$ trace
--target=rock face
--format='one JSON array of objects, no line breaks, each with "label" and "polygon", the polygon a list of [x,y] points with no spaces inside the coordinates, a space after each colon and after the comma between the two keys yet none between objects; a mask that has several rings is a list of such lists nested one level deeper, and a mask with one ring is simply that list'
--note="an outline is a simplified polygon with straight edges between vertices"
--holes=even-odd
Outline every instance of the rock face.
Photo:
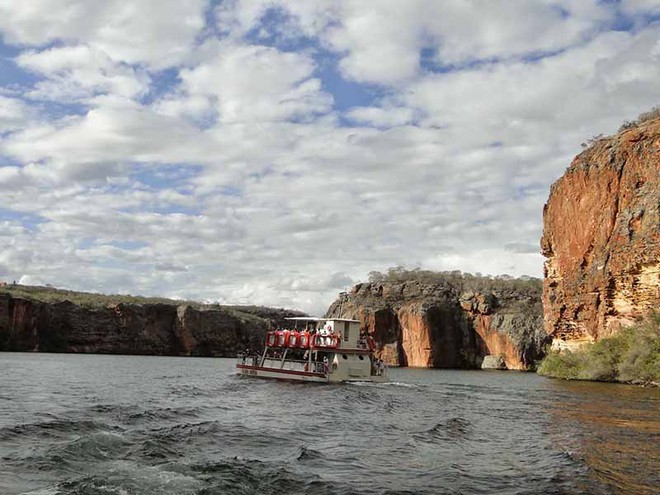
[{"label": "rock face", "polygon": [[507,369],[530,369],[541,356],[547,338],[543,331],[540,287],[525,291],[509,289],[476,291],[466,291],[452,283],[427,283],[411,280],[400,283],[373,282],[356,285],[350,293],[341,295],[329,308],[327,316],[360,319],[363,328],[372,335],[377,344],[377,355],[392,365],[443,368],[473,368],[481,366],[484,356],[500,356]]},{"label": "rock face", "polygon": [[554,344],[561,347],[609,336],[620,328],[660,307],[660,118],[638,125],[615,136],[600,140],[576,157],[564,175],[552,186],[549,199],[544,209],[544,231],[541,250],[546,258],[543,300],[546,332],[554,337]]},{"label": "rock face", "polygon": [[[146,304],[118,304],[96,309],[86,308],[67,301],[52,304],[0,294],[0,351],[30,351],[199,356],[233,356],[238,351],[246,348],[257,349],[262,347],[265,332],[270,325],[269,319],[259,317],[249,312],[241,312],[231,308],[197,308],[188,305]],[[267,316],[281,317],[284,310],[271,310]]]}]

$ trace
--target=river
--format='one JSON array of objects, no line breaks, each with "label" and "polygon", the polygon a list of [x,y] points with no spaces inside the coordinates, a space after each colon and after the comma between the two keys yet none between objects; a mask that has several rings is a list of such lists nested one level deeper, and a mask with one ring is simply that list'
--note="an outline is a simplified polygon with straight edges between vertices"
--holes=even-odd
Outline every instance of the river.
[{"label": "river", "polygon": [[549,380],[531,373],[412,369],[390,369],[390,384],[316,385],[269,381],[237,376],[230,359],[19,353],[0,353],[0,495],[112,494],[627,494],[656,494],[660,483],[660,390],[623,385]]}]

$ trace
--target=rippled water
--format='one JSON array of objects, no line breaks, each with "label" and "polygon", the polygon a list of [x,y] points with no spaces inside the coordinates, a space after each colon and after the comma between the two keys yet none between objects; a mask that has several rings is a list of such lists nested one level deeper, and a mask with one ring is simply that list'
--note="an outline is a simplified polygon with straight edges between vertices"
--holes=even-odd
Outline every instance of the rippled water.
[{"label": "rippled water", "polygon": [[655,493],[660,483],[660,391],[619,385],[558,382],[526,373],[398,369],[390,369],[391,384],[314,385],[266,381],[234,375],[234,361],[223,359],[0,353],[0,494],[277,494],[281,493],[330,494],[500,494]]}]

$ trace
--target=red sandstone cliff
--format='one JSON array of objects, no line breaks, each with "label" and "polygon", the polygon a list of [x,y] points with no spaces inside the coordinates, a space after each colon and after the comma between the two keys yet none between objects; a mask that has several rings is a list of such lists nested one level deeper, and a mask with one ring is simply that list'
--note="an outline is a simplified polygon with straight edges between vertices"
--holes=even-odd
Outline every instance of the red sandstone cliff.
[{"label": "red sandstone cliff", "polygon": [[545,331],[554,337],[556,344],[587,341],[610,335],[637,318],[660,308],[660,118],[639,124],[612,137],[600,140],[576,157],[564,175],[552,186],[549,199],[544,209],[544,232],[541,244],[546,261],[543,299]]},{"label": "red sandstone cliff", "polygon": [[378,355],[391,365],[445,368],[464,368],[479,367],[486,356],[492,356],[508,369],[530,369],[541,356],[547,340],[543,331],[540,291],[540,284],[530,283],[522,289],[513,287],[516,282],[500,282],[506,286],[498,289],[471,290],[464,287],[461,280],[432,283],[409,280],[398,283],[376,282],[359,284],[332,304],[327,313],[328,316],[356,318],[361,321],[363,329],[370,333],[377,343]]}]

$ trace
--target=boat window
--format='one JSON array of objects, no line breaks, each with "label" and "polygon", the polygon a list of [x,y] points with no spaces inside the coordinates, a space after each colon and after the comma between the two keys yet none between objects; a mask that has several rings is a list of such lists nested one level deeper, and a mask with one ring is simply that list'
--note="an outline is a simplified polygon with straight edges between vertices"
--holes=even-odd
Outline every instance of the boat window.
[{"label": "boat window", "polygon": [[347,359],[347,355],[346,354],[342,354],[342,357],[345,361]]},{"label": "boat window", "polygon": [[344,341],[348,341],[349,340],[349,336],[350,322],[344,322],[344,331],[343,333],[344,337]]},{"label": "boat window", "polygon": [[364,356],[363,355],[359,355],[359,358],[362,362],[364,360]]}]

